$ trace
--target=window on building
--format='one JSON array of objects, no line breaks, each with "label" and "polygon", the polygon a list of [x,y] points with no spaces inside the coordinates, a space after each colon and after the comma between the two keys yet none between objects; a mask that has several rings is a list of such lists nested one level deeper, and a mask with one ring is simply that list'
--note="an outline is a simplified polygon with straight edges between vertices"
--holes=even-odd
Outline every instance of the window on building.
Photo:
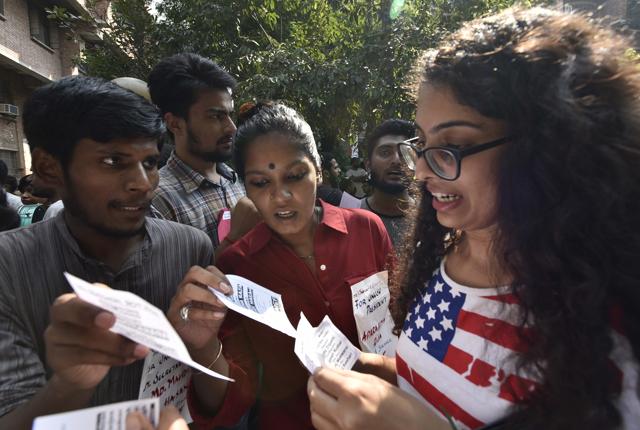
[{"label": "window on building", "polygon": [[50,23],[43,6],[33,2],[29,2],[29,19],[31,36],[40,42],[51,47]]},{"label": "window on building", "polygon": [[8,150],[0,149],[0,160],[3,160],[7,166],[10,175],[17,175],[20,170],[20,166],[18,162],[18,151],[12,151]]},{"label": "window on building", "polygon": [[4,0],[0,0],[0,15],[4,15]]},{"label": "window on building", "polygon": [[5,80],[0,80],[0,103],[6,103],[13,104],[13,100],[11,96],[11,93],[9,89],[9,82]]}]

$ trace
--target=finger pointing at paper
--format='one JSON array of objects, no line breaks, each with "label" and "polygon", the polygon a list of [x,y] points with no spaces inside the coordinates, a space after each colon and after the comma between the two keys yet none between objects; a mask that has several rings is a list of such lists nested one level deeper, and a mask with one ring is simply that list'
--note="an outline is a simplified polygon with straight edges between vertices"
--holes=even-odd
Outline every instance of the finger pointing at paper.
[{"label": "finger pointing at paper", "polygon": [[226,306],[207,289],[210,287],[226,295],[232,292],[229,282],[219,270],[213,266],[205,268],[194,266],[189,271],[180,284],[167,312],[167,317],[190,350],[198,350],[204,348],[217,338],[218,331],[224,320],[227,310]]}]

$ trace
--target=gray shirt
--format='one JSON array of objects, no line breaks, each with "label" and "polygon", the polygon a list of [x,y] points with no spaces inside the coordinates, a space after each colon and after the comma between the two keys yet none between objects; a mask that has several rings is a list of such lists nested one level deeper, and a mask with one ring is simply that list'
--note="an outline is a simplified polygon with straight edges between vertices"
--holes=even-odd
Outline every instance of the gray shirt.
[{"label": "gray shirt", "polygon": [[[120,271],[115,273],[102,263],[83,254],[67,227],[62,213],[55,218],[30,225],[21,229],[0,233],[0,416],[4,415],[20,404],[29,400],[51,377],[51,370],[45,364],[44,332],[49,322],[49,307],[58,296],[72,291],[63,276],[65,270],[90,282],[101,282],[115,289],[133,292],[163,310],[167,310],[178,285],[190,267],[194,265],[208,266],[213,260],[211,242],[204,233],[194,228],[169,221],[146,218],[146,236],[138,249],[127,258]],[[137,398],[143,362],[141,360],[129,366],[113,367],[97,388],[91,402],[91,406]]]},{"label": "gray shirt", "polygon": [[361,200],[360,208],[365,209],[377,215],[382,220],[394,246],[394,249],[398,252],[400,247],[405,241],[405,236],[410,225],[409,220],[406,216],[389,216],[381,214],[373,210],[369,205],[366,197]]},{"label": "gray shirt", "polygon": [[64,209],[64,205],[61,199],[52,204],[48,207],[43,218],[43,220],[47,220],[56,216]]}]

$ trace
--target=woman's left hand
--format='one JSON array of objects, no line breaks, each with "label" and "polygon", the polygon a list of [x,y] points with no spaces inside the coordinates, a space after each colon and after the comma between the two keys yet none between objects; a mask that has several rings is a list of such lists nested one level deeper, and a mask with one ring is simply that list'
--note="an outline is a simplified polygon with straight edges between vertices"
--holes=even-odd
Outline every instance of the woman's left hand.
[{"label": "woman's left hand", "polygon": [[314,427],[319,430],[337,429],[346,430],[366,429],[371,430],[414,430],[450,430],[448,423],[434,414],[415,398],[396,387],[377,377],[356,372],[334,369],[322,368],[309,378],[307,391],[310,400],[311,416]]},{"label": "woman's left hand", "polygon": [[[172,299],[167,313],[167,317],[188,348],[194,359],[194,352],[207,349],[214,340],[217,345],[218,332],[224,320],[227,310],[226,306],[212,293],[206,288],[209,286],[224,294],[230,294],[232,290],[229,282],[217,268],[211,265],[206,268],[194,266],[188,272],[177,289],[176,293]],[[214,354],[218,347],[214,345],[212,349]],[[185,307],[187,312],[183,314]]]}]

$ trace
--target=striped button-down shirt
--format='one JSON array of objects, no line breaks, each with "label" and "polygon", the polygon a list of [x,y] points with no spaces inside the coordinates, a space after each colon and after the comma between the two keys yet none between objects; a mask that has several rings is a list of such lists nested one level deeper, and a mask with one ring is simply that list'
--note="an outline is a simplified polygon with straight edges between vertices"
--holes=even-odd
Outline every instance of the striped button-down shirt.
[{"label": "striped button-down shirt", "polygon": [[245,195],[245,190],[243,185],[232,170],[223,163],[217,163],[217,170],[220,175],[220,183],[215,183],[194,170],[176,156],[174,151],[166,164],[160,171],[160,181],[153,200],[153,205],[163,218],[196,227],[208,234],[215,248],[219,243],[217,229],[220,210],[224,208],[233,208],[238,200]]},{"label": "striped button-down shirt", "polygon": [[[191,265],[207,266],[212,260],[212,246],[205,234],[193,228],[169,221],[147,218],[145,238],[137,250],[130,255],[116,274],[104,264],[85,255],[68,230],[62,213],[54,218],[0,234],[0,417],[33,397],[52,375],[46,363],[44,332],[49,323],[49,307],[58,296],[72,291],[62,272],[67,271],[90,282],[101,282],[115,289],[133,292],[166,312],[179,284]],[[141,360],[128,366],[112,368],[97,388],[91,401],[91,406],[137,398],[143,364]]]}]

